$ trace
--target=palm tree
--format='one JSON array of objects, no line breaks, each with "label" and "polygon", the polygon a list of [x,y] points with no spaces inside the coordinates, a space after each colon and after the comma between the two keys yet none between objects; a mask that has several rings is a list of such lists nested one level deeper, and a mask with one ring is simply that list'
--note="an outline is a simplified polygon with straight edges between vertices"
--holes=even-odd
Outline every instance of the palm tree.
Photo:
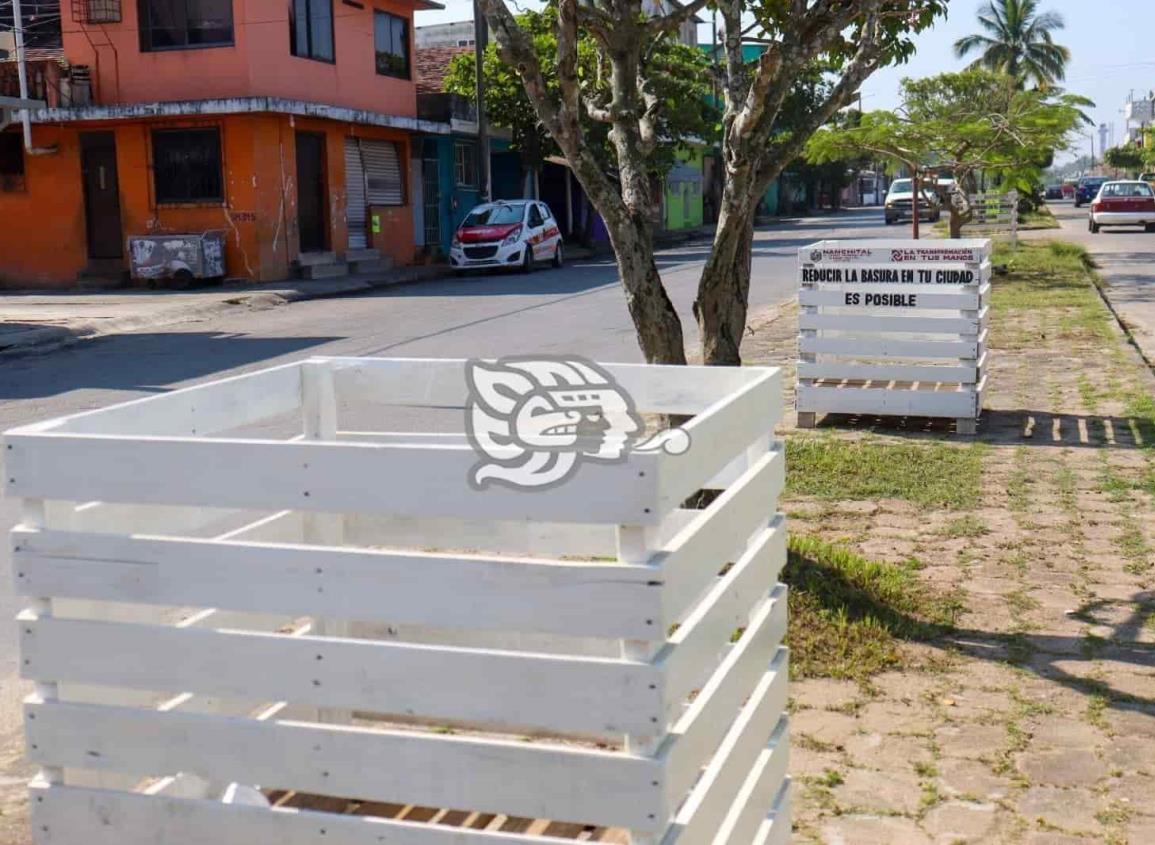
[{"label": "palm tree", "polygon": [[1070,50],[1053,42],[1052,32],[1064,28],[1064,20],[1055,12],[1038,12],[1038,0],[989,0],[989,5],[976,16],[984,33],[973,34],[957,40],[953,48],[959,58],[980,50],[982,55],[972,64],[1016,77],[1022,85],[1033,81],[1039,88],[1048,87],[1064,78],[1066,65],[1070,58]]}]

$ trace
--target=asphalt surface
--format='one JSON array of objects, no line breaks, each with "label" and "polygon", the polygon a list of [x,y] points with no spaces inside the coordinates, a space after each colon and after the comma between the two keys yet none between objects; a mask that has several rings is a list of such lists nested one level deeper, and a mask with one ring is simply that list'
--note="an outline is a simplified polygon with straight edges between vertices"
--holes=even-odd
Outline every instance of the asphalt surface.
[{"label": "asphalt surface", "polygon": [[[90,340],[54,353],[0,361],[0,430],[317,354],[416,357],[463,357],[537,353],[576,353],[600,361],[641,361],[613,262],[607,259],[522,275],[487,275],[405,285],[364,294],[298,303],[262,312],[242,310],[196,322]],[[797,247],[825,238],[901,236],[897,229],[883,227],[880,209],[784,222],[756,233],[750,307],[766,307],[794,295]],[[661,252],[659,260],[666,286],[685,322],[688,343],[697,336],[690,309],[708,243],[696,243]],[[26,690],[16,677],[16,625],[0,621],[0,751],[18,743],[20,698]],[[4,552],[0,575],[0,620],[12,619],[20,604],[12,593],[8,554]],[[15,502],[0,499],[0,530],[5,536],[18,517]]]},{"label": "asphalt surface", "polygon": [[[1077,210],[1070,201],[1049,203],[1049,207],[1062,224],[1062,237],[1085,245],[1095,257],[1100,275],[1106,283],[1109,301],[1128,328],[1149,363],[1155,366],[1155,233],[1147,233],[1136,227],[1102,229],[1096,234],[1089,233],[1087,205]],[[1040,232],[1039,235],[1058,235],[1058,232]]]}]

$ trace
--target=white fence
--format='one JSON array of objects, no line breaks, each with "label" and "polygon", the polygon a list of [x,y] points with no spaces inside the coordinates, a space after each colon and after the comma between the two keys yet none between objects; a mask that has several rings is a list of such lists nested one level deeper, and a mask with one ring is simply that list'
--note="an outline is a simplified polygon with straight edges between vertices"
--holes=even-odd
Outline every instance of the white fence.
[{"label": "white fence", "polygon": [[[567,483],[541,491],[469,488],[466,475],[477,456],[460,435],[353,430],[351,404],[368,401],[384,415],[465,405],[464,362],[329,358],[282,366],[12,431],[4,437],[5,490],[23,499],[24,519],[11,535],[14,582],[30,603],[20,617],[22,673],[38,685],[25,710],[28,756],[43,768],[32,786],[33,835],[39,845],[319,845],[560,845],[575,841],[737,845],[786,843],[790,831],[787,720],[786,594],[779,578],[786,557],[786,526],[775,505],[784,481],[784,454],[771,433],[782,409],[778,370],[608,365],[643,413],[687,415],[692,447],[683,455],[633,452],[617,464],[584,464]],[[725,490],[703,511],[682,507],[702,487]],[[280,440],[268,435],[279,421],[298,433]]]},{"label": "white fence", "polygon": [[968,200],[972,212],[970,220],[962,225],[963,231],[972,238],[984,234],[1009,233],[1012,244],[1017,245],[1018,229],[1018,207],[1019,195],[1016,190],[1006,193],[984,193],[969,195]]},{"label": "white fence", "polygon": [[798,426],[813,427],[819,413],[834,413],[955,418],[959,433],[973,433],[981,410],[986,368],[987,317],[991,273],[989,240],[935,241],[870,241],[826,241],[799,249],[799,350],[797,396]]}]

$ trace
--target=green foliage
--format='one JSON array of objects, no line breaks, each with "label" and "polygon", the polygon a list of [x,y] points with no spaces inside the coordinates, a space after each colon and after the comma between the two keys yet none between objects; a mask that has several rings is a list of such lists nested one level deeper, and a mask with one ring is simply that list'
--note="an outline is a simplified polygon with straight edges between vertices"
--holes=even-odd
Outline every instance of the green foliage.
[{"label": "green foliage", "polygon": [[871,561],[850,550],[809,537],[791,536],[783,579],[789,586],[787,644],[791,650],[791,674],[795,677],[830,677],[863,680],[881,671],[903,665],[902,640],[930,640],[949,629],[961,609],[955,598],[935,592],[919,579],[915,566]]},{"label": "green foliage", "polygon": [[893,443],[868,440],[849,441],[823,437],[790,438],[787,443],[787,488],[791,495],[812,496],[824,499],[870,500],[884,498],[904,499],[923,507],[974,508],[979,502],[983,446],[979,444],[964,447],[942,444]]},{"label": "green foliage", "polygon": [[[650,159],[652,171],[662,174],[675,164],[677,150],[693,142],[714,143],[717,139],[721,112],[712,102],[708,59],[703,52],[666,38],[655,42],[647,58],[647,71],[661,104],[655,129],[662,140]],[[539,169],[546,156],[561,154],[540,122],[516,71],[499,58],[496,45],[490,45],[483,58],[487,115],[491,124],[512,130],[511,147],[521,153],[529,169]],[[531,38],[545,73],[547,89],[555,99],[559,96],[557,65],[556,10],[547,6],[543,11],[526,11],[517,16],[517,22]],[[588,33],[578,42],[579,74],[585,95],[596,100],[609,99],[609,86],[599,62],[598,46]],[[471,96],[475,95],[476,67],[473,54],[462,54],[452,59],[445,81],[445,91]],[[614,156],[608,140],[608,125],[584,118],[583,127],[586,137],[608,170],[613,166]]]},{"label": "green foliage", "polygon": [[1066,66],[1070,59],[1070,50],[1054,42],[1052,33],[1065,27],[1062,16],[1053,12],[1038,12],[1038,0],[989,0],[988,6],[977,14],[977,20],[983,32],[960,38],[953,47],[959,59],[973,52],[982,53],[971,67],[981,67],[1010,76],[1023,88],[1028,82],[1044,88],[1064,79]]},{"label": "green foliage", "polygon": [[1044,168],[1051,162],[1054,149],[1066,147],[1074,133],[1086,120],[1082,110],[1090,104],[1089,100],[1052,89],[1023,89],[1013,77],[978,69],[915,80],[905,79],[902,84],[902,105],[895,111],[876,111],[862,115],[857,125],[825,128],[810,138],[806,155],[813,162],[829,162],[856,152],[869,151],[915,170],[931,164],[951,172],[958,185],[968,186],[977,170],[992,175],[1003,190],[1017,189],[1024,196],[1032,195]]},{"label": "green foliage", "polygon": [[1110,167],[1136,175],[1145,166],[1147,158],[1144,149],[1129,145],[1109,148],[1104,155],[1104,160]]}]

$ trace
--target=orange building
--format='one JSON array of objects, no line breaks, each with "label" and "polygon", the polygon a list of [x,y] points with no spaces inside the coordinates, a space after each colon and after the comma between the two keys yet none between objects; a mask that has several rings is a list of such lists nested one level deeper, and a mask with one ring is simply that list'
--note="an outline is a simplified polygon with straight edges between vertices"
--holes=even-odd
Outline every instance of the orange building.
[{"label": "orange building", "polygon": [[25,149],[18,125],[0,132],[0,288],[70,286],[87,277],[112,281],[126,277],[131,265],[129,239],[138,236],[223,233],[227,276],[264,281],[285,278],[299,265],[320,276],[345,273],[347,263],[373,265],[378,256],[405,264],[414,258],[414,210],[410,201],[411,135],[448,133],[449,125],[418,120],[412,58],[413,10],[439,7],[427,0],[76,0],[63,6],[62,47],[58,57],[37,53],[31,76],[49,106],[33,114],[32,149]]}]

